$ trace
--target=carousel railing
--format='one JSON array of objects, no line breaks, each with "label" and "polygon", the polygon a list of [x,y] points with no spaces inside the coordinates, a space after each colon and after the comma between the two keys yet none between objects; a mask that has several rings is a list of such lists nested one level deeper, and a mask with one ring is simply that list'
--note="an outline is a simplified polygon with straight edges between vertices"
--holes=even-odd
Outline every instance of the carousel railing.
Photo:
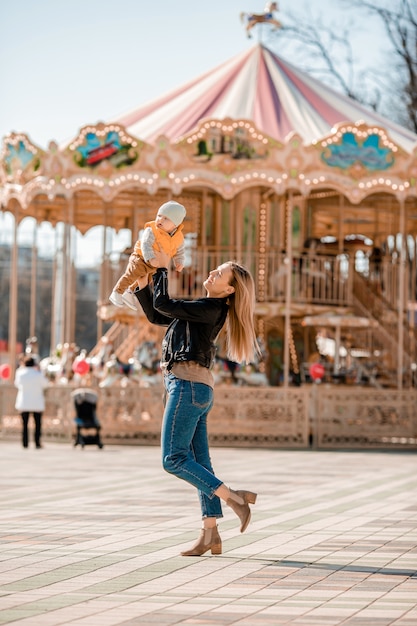
[{"label": "carousel railing", "polygon": [[[286,301],[286,281],[289,274],[291,282],[291,298],[297,302],[310,302],[318,304],[330,304],[336,306],[347,306],[351,303],[352,293],[351,278],[346,261],[342,256],[294,253],[290,267],[285,253],[277,250],[270,250],[262,254],[254,250],[228,246],[202,247],[188,251],[188,260],[182,273],[170,272],[170,293],[178,297],[200,297],[204,292],[202,284],[210,271],[228,260],[236,260],[246,266],[254,276],[258,293],[262,290],[262,301]],[[120,263],[111,267],[112,279],[114,283],[125,267],[125,259]]]},{"label": "carousel railing", "polygon": [[[209,419],[209,434],[212,444],[220,446],[253,446],[292,449],[325,448],[340,449],[417,449],[417,390],[373,389],[356,385],[353,393],[353,384],[304,384],[300,387],[276,387],[260,386],[255,389],[226,380],[216,384],[214,406]],[[163,409],[161,380],[134,380],[123,377],[118,384],[103,388],[94,387],[98,394],[97,414],[101,425],[102,440],[106,444],[132,444],[155,445],[159,443]],[[51,384],[46,391],[46,409],[43,416],[43,442],[54,441],[69,444],[74,443],[75,427],[75,412],[72,394],[78,384],[76,380],[70,384]],[[0,387],[0,440],[19,442],[21,437],[21,418],[14,407],[16,391],[12,384],[1,382]]]}]

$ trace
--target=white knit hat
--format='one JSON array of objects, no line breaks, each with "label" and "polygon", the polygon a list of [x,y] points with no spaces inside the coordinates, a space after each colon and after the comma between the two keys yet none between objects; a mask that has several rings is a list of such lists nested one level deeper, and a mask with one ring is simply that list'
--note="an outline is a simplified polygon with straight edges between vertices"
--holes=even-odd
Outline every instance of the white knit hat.
[{"label": "white knit hat", "polygon": [[183,221],[186,214],[186,210],[184,206],[174,201],[169,201],[160,206],[158,211],[158,215],[162,215],[170,219],[175,225],[175,226],[179,226]]}]

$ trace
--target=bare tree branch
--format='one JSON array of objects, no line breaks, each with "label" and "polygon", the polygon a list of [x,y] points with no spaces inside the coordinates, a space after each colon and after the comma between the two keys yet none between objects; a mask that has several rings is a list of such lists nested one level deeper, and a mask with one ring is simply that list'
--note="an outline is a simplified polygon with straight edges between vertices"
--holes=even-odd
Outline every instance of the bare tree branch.
[{"label": "bare tree branch", "polygon": [[379,3],[357,0],[341,0],[346,6],[354,7],[361,11],[365,11],[380,20],[384,27],[393,52],[392,61],[393,70],[397,71],[401,77],[402,87],[398,96],[399,109],[407,112],[407,126],[417,133],[417,0],[406,0],[386,1],[384,7]]},{"label": "bare tree branch", "polygon": [[[280,47],[287,45],[292,46],[301,58],[301,66],[312,74],[318,75],[325,81],[341,91],[349,97],[390,116],[417,133],[417,0],[339,0],[339,4],[349,10],[350,23],[338,24],[324,23],[322,17],[309,11],[302,16],[287,14],[283,29],[278,32]],[[373,24],[380,23],[387,35],[386,42],[388,46],[387,61],[382,60],[378,67],[369,67],[363,70],[363,59],[360,64],[353,54],[352,31],[364,26],[358,22],[362,17],[366,17]]]}]

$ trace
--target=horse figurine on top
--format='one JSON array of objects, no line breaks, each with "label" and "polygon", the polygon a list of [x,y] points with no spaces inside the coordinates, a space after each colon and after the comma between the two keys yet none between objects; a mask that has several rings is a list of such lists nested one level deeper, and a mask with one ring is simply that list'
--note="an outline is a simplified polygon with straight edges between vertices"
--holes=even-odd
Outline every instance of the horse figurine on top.
[{"label": "horse figurine on top", "polygon": [[266,23],[271,24],[277,29],[281,28],[282,26],[281,22],[274,18],[274,11],[278,11],[278,2],[268,2],[265,7],[264,13],[260,14],[252,13],[241,12],[240,17],[242,22],[246,21],[246,25],[245,29],[249,38],[251,38],[250,32],[253,27],[258,24],[262,23]]}]

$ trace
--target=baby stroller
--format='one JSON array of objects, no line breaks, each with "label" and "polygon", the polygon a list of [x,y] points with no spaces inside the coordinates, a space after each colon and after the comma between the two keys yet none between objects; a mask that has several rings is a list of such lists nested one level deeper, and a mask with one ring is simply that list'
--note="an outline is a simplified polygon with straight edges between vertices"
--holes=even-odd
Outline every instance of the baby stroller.
[{"label": "baby stroller", "polygon": [[[82,449],[86,445],[97,445],[100,449],[104,447],[100,437],[100,432],[101,426],[96,414],[97,398],[97,393],[89,389],[83,388],[79,388],[74,391],[72,395],[76,412],[76,416],[74,419],[77,429],[74,446],[81,445]],[[83,431],[87,431],[95,429],[95,434],[84,433]]]}]

